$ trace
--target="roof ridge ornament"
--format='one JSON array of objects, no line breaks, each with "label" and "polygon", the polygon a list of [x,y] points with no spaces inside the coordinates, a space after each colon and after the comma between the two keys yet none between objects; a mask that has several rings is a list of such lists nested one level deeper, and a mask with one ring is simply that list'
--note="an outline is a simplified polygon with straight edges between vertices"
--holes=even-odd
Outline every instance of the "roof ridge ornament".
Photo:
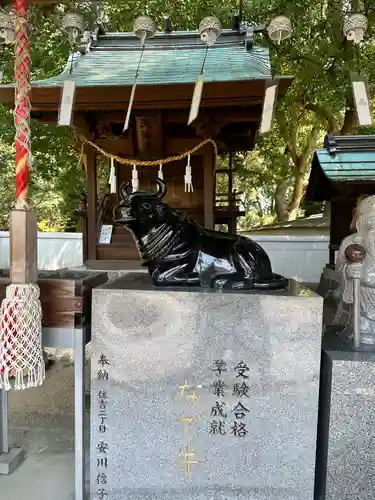
[{"label": "roof ridge ornament", "polygon": [[140,66],[142,60],[145,47],[145,41],[155,36],[157,30],[155,22],[148,16],[139,16],[134,22],[133,28],[133,32],[137,38],[139,38],[141,42],[141,51],[131,93],[127,112],[124,125],[123,132],[127,131],[129,127],[131,111],[133,105],[139,72]]},{"label": "roof ridge ornament", "polygon": [[171,33],[173,30],[173,26],[171,22],[170,17],[168,14],[164,14],[163,16],[164,28],[164,32],[167,33]]},{"label": "roof ridge ornament", "polygon": [[104,10],[100,10],[98,16],[96,20],[96,25],[98,26],[100,34],[105,34],[105,33],[110,22],[110,18],[109,17],[105,12]]},{"label": "roof ridge ornament", "polygon": [[245,29],[246,29],[245,34],[245,49],[248,53],[253,47],[254,43],[254,27],[251,25],[247,25]]},{"label": "roof ridge ornament", "polygon": [[78,51],[83,55],[89,53],[91,49],[92,44],[97,41],[97,34],[90,31],[84,31],[84,32],[77,47]]}]

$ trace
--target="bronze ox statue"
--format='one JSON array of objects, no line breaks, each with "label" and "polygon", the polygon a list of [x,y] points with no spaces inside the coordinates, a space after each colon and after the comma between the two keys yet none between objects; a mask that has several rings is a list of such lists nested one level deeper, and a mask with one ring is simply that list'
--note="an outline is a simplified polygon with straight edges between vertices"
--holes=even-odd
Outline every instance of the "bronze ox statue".
[{"label": "bronze ox statue", "polygon": [[121,201],[114,211],[114,218],[117,222],[125,225],[132,233],[137,245],[143,266],[147,267],[155,286],[197,286],[213,288],[246,289],[285,289],[289,281],[281,276],[273,273],[269,257],[260,245],[249,239],[238,235],[208,230],[203,228],[181,212],[172,209],[162,201],[167,191],[167,185],[161,179],[156,179],[157,192],[143,191],[131,192],[131,183],[123,184],[120,188]]}]

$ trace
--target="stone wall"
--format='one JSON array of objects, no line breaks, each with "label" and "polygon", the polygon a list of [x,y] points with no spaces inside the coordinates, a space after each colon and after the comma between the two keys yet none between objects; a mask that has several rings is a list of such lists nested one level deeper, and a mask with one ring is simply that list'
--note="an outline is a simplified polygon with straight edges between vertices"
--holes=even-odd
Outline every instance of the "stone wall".
[{"label": "stone wall", "polygon": [[[328,236],[298,236],[254,235],[253,239],[259,243],[266,250],[270,257],[274,271],[300,282],[311,283],[318,283],[322,270],[328,261]],[[66,267],[72,268],[82,266],[82,233],[38,233],[38,269],[53,270]],[[9,269],[9,232],[0,232],[0,269]]]}]

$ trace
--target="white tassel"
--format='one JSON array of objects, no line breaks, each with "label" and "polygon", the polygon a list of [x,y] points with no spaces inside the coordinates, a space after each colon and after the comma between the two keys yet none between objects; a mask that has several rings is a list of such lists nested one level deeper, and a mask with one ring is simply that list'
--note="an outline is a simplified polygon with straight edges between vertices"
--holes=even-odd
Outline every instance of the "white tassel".
[{"label": "white tassel", "polygon": [[139,184],[138,173],[136,165],[134,163],[132,173],[132,191],[133,193],[139,190]]},{"label": "white tassel", "polygon": [[113,158],[111,158],[110,177],[109,175],[110,193],[112,194],[116,194],[117,190],[117,183],[115,167]]},{"label": "white tassel", "polygon": [[164,165],[160,164],[158,172],[158,176],[157,177],[162,180],[164,180],[163,171],[163,166]]},{"label": "white tassel", "polygon": [[184,180],[185,186],[185,192],[193,192],[192,175],[192,171],[190,163],[190,156],[189,154],[187,161],[185,172]]}]

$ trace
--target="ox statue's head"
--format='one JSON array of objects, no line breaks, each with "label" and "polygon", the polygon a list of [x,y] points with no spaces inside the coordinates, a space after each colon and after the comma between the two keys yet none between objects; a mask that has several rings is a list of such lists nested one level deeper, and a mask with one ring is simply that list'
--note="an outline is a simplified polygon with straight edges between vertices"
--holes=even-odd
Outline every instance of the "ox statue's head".
[{"label": "ox statue's head", "polygon": [[162,201],[167,191],[167,186],[165,182],[158,178],[156,180],[157,192],[143,191],[131,192],[131,182],[125,183],[120,187],[120,192],[121,200],[119,204],[115,209],[114,218],[116,222],[123,224],[133,231],[138,228],[147,231],[162,223],[168,210],[168,206]]}]

